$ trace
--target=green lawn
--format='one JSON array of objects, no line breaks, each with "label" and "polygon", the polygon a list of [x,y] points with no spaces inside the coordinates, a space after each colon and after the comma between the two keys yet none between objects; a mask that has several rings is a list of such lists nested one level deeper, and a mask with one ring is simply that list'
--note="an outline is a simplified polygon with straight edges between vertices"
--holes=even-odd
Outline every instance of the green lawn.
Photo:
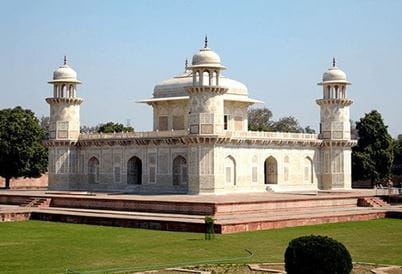
[{"label": "green lawn", "polygon": [[33,221],[9,223],[0,223],[0,273],[63,273],[68,268],[79,271],[99,270],[113,268],[159,268],[154,265],[169,264],[191,263],[210,260],[217,260],[234,257],[247,257],[244,249],[248,249],[255,254],[250,258],[239,258],[232,262],[282,262],[283,254],[288,242],[295,237],[312,234],[328,235],[345,244],[351,254],[354,261],[402,265],[402,220],[392,219],[382,219],[370,221],[330,224],[290,228],[226,235],[217,235],[216,239],[211,241],[203,241],[203,234],[158,231],[124,228],[83,225],[49,222]]}]

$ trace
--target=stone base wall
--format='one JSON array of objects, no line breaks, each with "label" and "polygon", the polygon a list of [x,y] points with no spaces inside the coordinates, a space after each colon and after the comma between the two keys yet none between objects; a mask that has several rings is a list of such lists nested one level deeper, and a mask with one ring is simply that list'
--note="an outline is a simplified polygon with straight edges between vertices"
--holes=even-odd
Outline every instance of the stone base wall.
[{"label": "stone base wall", "polygon": [[268,144],[255,143],[250,140],[244,139],[251,142],[211,142],[206,138],[201,142],[184,142],[160,141],[156,143],[120,145],[115,143],[101,145],[93,144],[88,146],[72,147],[65,146],[59,147],[49,147],[49,189],[54,190],[108,191],[159,194],[168,193],[213,194],[278,191],[307,191],[323,189],[351,189],[350,166],[350,149],[337,148],[333,150],[323,149],[319,146],[304,144],[290,144],[285,142],[277,144]]},{"label": "stone base wall", "polygon": [[[49,175],[45,174],[38,178],[21,178],[11,179],[10,186],[11,189],[43,189],[48,187],[48,176]],[[5,186],[5,179],[1,177],[0,178],[0,188],[6,187]]]}]

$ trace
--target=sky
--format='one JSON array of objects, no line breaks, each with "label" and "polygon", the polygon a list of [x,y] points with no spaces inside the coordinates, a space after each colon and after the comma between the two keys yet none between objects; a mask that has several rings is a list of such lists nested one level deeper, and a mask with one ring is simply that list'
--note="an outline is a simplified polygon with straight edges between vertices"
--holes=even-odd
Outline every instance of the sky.
[{"label": "sky", "polygon": [[159,0],[113,1],[56,1],[52,0],[18,1],[0,1],[0,109],[19,105],[33,110],[38,117],[49,115],[49,108],[44,98],[52,96],[52,87],[46,82],[52,78],[52,72],[62,64],[64,54],[68,59],[68,63],[77,71],[79,80],[84,83],[78,87],[78,96],[84,99],[81,109],[81,125],[91,126],[110,121],[130,124],[138,131],[152,129],[152,107],[134,101],[152,97],[153,88],[157,83],[183,72],[185,58],[191,58],[203,45],[204,35],[208,34],[209,46],[220,55],[223,64],[228,67],[225,76],[243,82],[248,88],[250,97],[262,100],[273,113],[275,120],[288,115],[295,116],[303,127],[308,125],[317,130],[319,126],[319,108],[314,101],[322,96],[322,90],[317,84],[331,63],[332,57],[336,57],[338,67],[345,71],[352,84],[348,90],[350,98],[354,100],[351,110],[351,119],[358,120],[365,114],[375,109],[381,113],[393,138],[402,133],[402,85],[399,81],[402,77],[402,1],[351,0],[347,1],[184,1]]}]

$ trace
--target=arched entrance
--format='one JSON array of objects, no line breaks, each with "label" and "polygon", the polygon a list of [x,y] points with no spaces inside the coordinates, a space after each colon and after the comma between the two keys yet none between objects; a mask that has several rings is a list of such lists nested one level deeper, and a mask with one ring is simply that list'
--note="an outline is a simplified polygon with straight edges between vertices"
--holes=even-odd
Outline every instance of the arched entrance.
[{"label": "arched entrance", "polygon": [[173,168],[172,172],[173,176],[173,185],[187,185],[188,181],[188,171],[186,159],[182,156],[178,155],[173,161],[173,165],[172,168]]},{"label": "arched entrance", "polygon": [[304,181],[307,183],[314,183],[313,176],[313,165],[312,160],[308,157],[307,156],[304,160]]},{"label": "arched entrance", "polygon": [[134,156],[131,158],[130,158],[127,164],[127,184],[136,184],[138,185],[142,183],[142,162],[138,157]]},{"label": "arched entrance", "polygon": [[236,164],[234,158],[231,156],[227,156],[224,161],[225,179],[225,183],[227,186],[231,186],[236,185]]},{"label": "arched entrance", "polygon": [[92,157],[88,162],[88,181],[90,184],[97,183],[99,180],[99,161],[96,157]]},{"label": "arched entrance", "polygon": [[271,156],[267,158],[264,163],[264,172],[265,184],[277,184],[278,175],[278,171],[277,160],[273,157]]}]

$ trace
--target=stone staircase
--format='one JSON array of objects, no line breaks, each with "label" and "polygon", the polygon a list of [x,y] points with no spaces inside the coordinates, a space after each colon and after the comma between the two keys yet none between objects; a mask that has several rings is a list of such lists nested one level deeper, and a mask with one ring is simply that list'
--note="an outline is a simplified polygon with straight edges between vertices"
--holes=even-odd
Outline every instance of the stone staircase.
[{"label": "stone staircase", "polygon": [[43,198],[35,197],[31,197],[27,199],[21,204],[20,203],[20,207],[26,207],[43,208],[47,208],[49,207],[51,202],[51,198]]},{"label": "stone staircase", "polygon": [[363,197],[358,199],[358,206],[363,207],[373,207],[377,208],[380,207],[385,207],[390,206],[390,204],[386,202],[379,197]]}]

